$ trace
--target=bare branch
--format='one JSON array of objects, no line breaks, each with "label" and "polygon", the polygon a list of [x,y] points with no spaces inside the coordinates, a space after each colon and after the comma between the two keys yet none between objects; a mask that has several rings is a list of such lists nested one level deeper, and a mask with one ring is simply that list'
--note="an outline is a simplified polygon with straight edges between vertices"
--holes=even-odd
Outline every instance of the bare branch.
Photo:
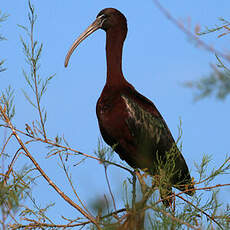
[{"label": "bare branch", "polygon": [[[23,148],[19,148],[15,154],[11,162],[5,175],[4,182],[4,184],[6,184],[8,179],[9,179],[9,176],[13,168],[13,166],[19,156],[20,153],[18,152]],[[10,134],[13,135],[13,134],[14,133]]]},{"label": "bare branch", "polygon": [[5,121],[11,129],[13,134],[17,140],[21,147],[24,151],[25,153],[30,159],[33,163],[37,169],[45,179],[63,199],[76,209],[84,216],[88,219],[93,223],[95,224],[98,229],[101,229],[95,218],[87,213],[79,206],[75,203],[65,194],[61,191],[58,187],[45,173],[30,153],[18,135],[16,131],[11,122],[4,111],[1,105],[0,106],[0,111]]},{"label": "bare branch", "polygon": [[116,210],[116,205],[113,193],[112,192],[111,186],[110,185],[108,176],[107,172],[107,168],[104,164],[105,175],[107,183],[111,197],[113,202],[114,209],[116,212],[117,208]]},{"label": "bare branch", "polygon": [[61,161],[64,171],[69,182],[72,189],[78,200],[82,206],[86,211],[89,215],[92,215],[87,208],[83,203],[76,191],[76,189],[75,189],[68,173],[66,167],[62,158],[61,154],[59,152],[59,157]]}]

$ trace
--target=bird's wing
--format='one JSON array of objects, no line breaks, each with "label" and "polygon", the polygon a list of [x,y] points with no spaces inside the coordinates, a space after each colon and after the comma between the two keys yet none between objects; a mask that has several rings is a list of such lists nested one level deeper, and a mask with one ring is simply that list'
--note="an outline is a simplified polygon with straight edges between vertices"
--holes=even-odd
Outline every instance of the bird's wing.
[{"label": "bird's wing", "polygon": [[174,141],[170,132],[166,124],[158,111],[151,102],[147,101],[140,101],[132,96],[123,94],[122,97],[125,103],[128,114],[126,118],[126,123],[138,149],[139,154],[145,154],[146,158],[151,156],[152,160],[156,160],[156,155],[154,158],[153,155],[158,153],[160,158],[164,158],[165,151],[169,151]]},{"label": "bird's wing", "polygon": [[[170,131],[166,123],[157,109],[152,102],[136,91],[132,91],[132,93],[125,93],[121,95],[126,105],[127,110],[129,115],[126,119],[126,123],[133,138],[137,147],[138,155],[140,155],[140,158],[145,159],[142,163],[147,165],[147,169],[151,163],[150,173],[154,174],[158,174],[161,166],[166,170],[166,175],[172,184],[180,189],[177,185],[187,184],[191,184],[191,179],[189,171],[186,163],[182,155],[178,149]],[[172,172],[171,176],[167,175]],[[180,190],[185,190],[183,188]]]}]

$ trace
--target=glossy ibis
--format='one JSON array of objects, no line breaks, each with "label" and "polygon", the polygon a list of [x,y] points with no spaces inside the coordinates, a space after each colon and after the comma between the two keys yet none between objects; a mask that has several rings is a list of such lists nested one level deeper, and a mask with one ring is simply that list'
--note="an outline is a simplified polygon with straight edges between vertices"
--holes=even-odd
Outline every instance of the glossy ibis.
[{"label": "glossy ibis", "polygon": [[[126,161],[131,167],[136,168],[144,169],[160,181],[158,184],[161,196],[163,199],[172,193],[172,187],[175,187],[191,195],[195,192],[186,190],[194,188],[186,162],[177,147],[169,129],[163,118],[153,103],[148,99],[136,91],[134,87],[124,78],[122,71],[122,53],[123,45],[127,32],[127,22],[125,16],[117,10],[112,8],[106,8],[97,15],[96,19],[78,38],[73,44],[68,53],[65,60],[65,67],[67,67],[71,54],[80,43],[91,34],[98,29],[103,29],[106,33],[107,80],[100,97],[97,102],[96,111],[100,129],[103,138],[108,145],[115,146],[115,150],[119,155],[121,159]],[[167,206],[171,203],[171,199],[162,201]]]}]

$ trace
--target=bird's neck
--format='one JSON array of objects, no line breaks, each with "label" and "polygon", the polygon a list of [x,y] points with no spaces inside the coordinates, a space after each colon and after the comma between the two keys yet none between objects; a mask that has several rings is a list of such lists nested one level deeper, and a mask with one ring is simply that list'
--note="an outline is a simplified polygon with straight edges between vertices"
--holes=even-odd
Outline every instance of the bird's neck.
[{"label": "bird's neck", "polygon": [[122,55],[123,45],[126,35],[126,31],[124,31],[120,28],[115,28],[106,32],[106,48],[107,68],[107,74],[106,85],[109,86],[115,87],[124,84],[125,80],[122,71]]}]

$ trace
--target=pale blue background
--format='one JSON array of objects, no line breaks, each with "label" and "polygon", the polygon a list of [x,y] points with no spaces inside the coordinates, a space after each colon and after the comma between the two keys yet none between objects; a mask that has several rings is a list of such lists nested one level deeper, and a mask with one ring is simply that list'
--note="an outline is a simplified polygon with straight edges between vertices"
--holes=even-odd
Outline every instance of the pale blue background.
[{"label": "pale blue background", "polygon": [[[124,13],[128,21],[128,35],[124,46],[123,65],[123,72],[128,81],[134,85],[137,90],[153,101],[165,119],[174,137],[178,136],[179,117],[182,119],[183,137],[183,154],[191,171],[192,176],[196,177],[194,162],[200,162],[203,154],[213,154],[213,159],[210,167],[218,167],[229,153],[230,144],[229,137],[230,121],[229,98],[222,102],[212,98],[193,103],[192,91],[182,86],[183,82],[197,79],[211,72],[210,63],[217,63],[214,55],[194,46],[193,42],[187,37],[156,8],[151,0],[143,1],[127,1],[121,0],[105,1],[66,1],[56,0],[54,1],[31,1],[35,6],[38,17],[35,29],[35,38],[44,44],[41,60],[40,76],[45,77],[57,73],[41,103],[47,108],[48,114],[47,128],[49,137],[53,138],[57,134],[65,136],[71,146],[76,149],[85,153],[93,155],[100,135],[95,112],[96,102],[104,85],[106,73],[105,46],[105,32],[101,30],[96,32],[80,45],[71,58],[68,68],[64,69],[64,58],[69,48],[80,33],[93,21],[100,10],[107,7],[114,7]],[[25,99],[20,89],[25,88],[29,92],[22,74],[22,69],[26,65],[19,36],[25,37],[25,33],[16,24],[29,25],[27,17],[28,7],[27,0],[15,1],[10,0],[1,2],[1,10],[10,15],[8,19],[1,27],[1,32],[8,40],[0,43],[1,57],[6,59],[7,72],[0,73],[1,85],[1,90],[10,84],[15,90],[16,115],[13,121],[17,128],[24,129],[26,123],[30,123],[38,116]],[[163,5],[177,18],[187,26],[190,20],[192,31],[198,23],[202,28],[213,25],[218,23],[218,17],[229,19],[230,2],[226,0],[181,1],[177,0],[172,1],[166,0]],[[78,161],[77,156],[69,159],[73,180],[80,197],[85,201],[91,201],[108,193],[103,167],[93,160],[88,159],[78,167],[71,166]],[[38,186],[34,186],[35,196],[43,206],[51,201],[57,202],[57,206],[50,215],[57,218],[60,213],[68,217],[76,217],[76,211],[62,200],[58,196],[42,177],[38,182]],[[42,167],[53,180],[68,194],[72,194],[63,172],[57,163],[58,156],[45,160],[47,150],[36,144],[33,148],[29,148]],[[128,175],[119,169],[109,167],[109,176],[113,191],[116,198],[121,198],[122,183]],[[229,51],[229,36],[217,39],[217,34],[202,37],[207,42],[224,51]],[[229,202],[229,188],[224,188],[220,198],[223,202]],[[229,182],[229,176],[222,176],[213,184]],[[22,160],[17,163],[18,167],[29,161],[22,156]],[[13,155],[17,148],[10,147],[9,152]]]}]

